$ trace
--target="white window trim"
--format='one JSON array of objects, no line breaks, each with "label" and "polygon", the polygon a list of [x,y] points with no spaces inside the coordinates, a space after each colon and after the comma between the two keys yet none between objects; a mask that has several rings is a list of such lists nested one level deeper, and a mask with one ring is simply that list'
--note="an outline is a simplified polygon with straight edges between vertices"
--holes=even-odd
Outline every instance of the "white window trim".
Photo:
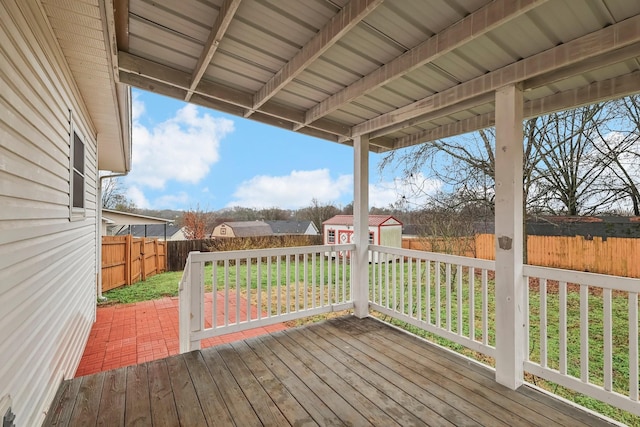
[{"label": "white window trim", "polygon": [[[70,129],[69,152],[69,217],[70,221],[76,221],[85,219],[86,215],[86,144],[86,139],[81,131],[79,130],[70,114]],[[83,151],[84,159],[84,170],[82,174],[83,180],[83,207],[74,207],[74,176],[75,166],[74,162],[75,150],[75,146],[74,135],[77,135],[85,147]]]}]

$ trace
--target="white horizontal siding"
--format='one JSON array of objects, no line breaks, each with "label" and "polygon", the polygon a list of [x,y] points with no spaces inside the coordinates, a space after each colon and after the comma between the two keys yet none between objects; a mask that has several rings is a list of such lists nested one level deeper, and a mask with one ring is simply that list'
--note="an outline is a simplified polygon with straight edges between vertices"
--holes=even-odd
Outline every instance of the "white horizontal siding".
[{"label": "white horizontal siding", "polygon": [[[92,124],[85,114],[86,109],[77,97],[70,73],[44,15],[38,4],[10,0],[0,3],[0,112],[0,256],[0,399],[10,395],[17,425],[40,425],[61,380],[73,376],[82,353],[95,315],[96,248],[97,148]],[[85,142],[85,216],[79,220],[69,221],[69,150],[70,136],[69,109]]]}]

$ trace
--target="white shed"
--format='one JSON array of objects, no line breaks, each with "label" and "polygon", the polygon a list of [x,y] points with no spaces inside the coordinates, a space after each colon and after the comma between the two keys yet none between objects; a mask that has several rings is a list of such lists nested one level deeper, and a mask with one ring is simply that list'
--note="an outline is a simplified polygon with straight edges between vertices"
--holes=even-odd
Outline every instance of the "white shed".
[{"label": "white shed", "polygon": [[[369,243],[377,245],[400,248],[402,244],[402,223],[397,219],[392,216],[386,215],[370,215],[368,227],[369,231]],[[323,223],[323,244],[327,245],[338,244],[348,244],[353,243],[354,224],[353,223],[353,215],[336,215]]]}]

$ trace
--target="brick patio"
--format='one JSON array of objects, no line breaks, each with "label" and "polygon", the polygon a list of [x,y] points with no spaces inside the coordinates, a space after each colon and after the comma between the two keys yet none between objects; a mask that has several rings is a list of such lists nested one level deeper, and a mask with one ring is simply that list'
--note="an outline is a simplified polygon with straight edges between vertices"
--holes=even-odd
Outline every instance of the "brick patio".
[{"label": "brick patio", "polygon": [[[130,304],[126,304],[98,307],[96,321],[93,326],[80,363],[75,375],[77,377],[126,366],[133,365],[174,355],[179,353],[178,310],[178,297],[168,297],[167,298]],[[203,348],[287,329],[282,323],[202,340]],[[211,313],[212,295],[208,294],[205,299],[205,313]],[[235,296],[230,299],[229,307],[232,321],[235,321]],[[246,319],[246,301],[241,297],[241,316]],[[218,313],[222,312],[222,298],[218,298],[220,306]],[[207,326],[211,326],[211,318],[204,320]]]}]

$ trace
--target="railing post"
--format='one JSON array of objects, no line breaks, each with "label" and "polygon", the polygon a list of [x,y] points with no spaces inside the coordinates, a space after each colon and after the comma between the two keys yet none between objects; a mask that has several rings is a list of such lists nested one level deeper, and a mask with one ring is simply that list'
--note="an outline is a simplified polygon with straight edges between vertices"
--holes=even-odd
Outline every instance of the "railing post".
[{"label": "railing post", "polygon": [[356,244],[355,255],[352,259],[352,267],[351,284],[354,288],[353,298],[354,302],[354,313],[357,317],[362,318],[368,315],[369,264],[368,259],[369,254],[368,197],[369,174],[368,170],[369,140],[367,134],[354,138],[354,243]]},{"label": "railing post", "polygon": [[510,85],[496,91],[495,205],[496,265],[495,287],[496,333],[496,381],[512,389],[517,389],[523,383],[525,331],[525,316],[528,316],[528,307],[524,307],[524,292],[526,291],[523,274],[523,105],[522,89],[519,85]]},{"label": "railing post", "polygon": [[188,257],[179,291],[179,331],[180,353],[201,349],[200,339],[192,339],[192,333],[204,330],[204,262],[193,262],[192,255],[200,252],[191,252]]}]

